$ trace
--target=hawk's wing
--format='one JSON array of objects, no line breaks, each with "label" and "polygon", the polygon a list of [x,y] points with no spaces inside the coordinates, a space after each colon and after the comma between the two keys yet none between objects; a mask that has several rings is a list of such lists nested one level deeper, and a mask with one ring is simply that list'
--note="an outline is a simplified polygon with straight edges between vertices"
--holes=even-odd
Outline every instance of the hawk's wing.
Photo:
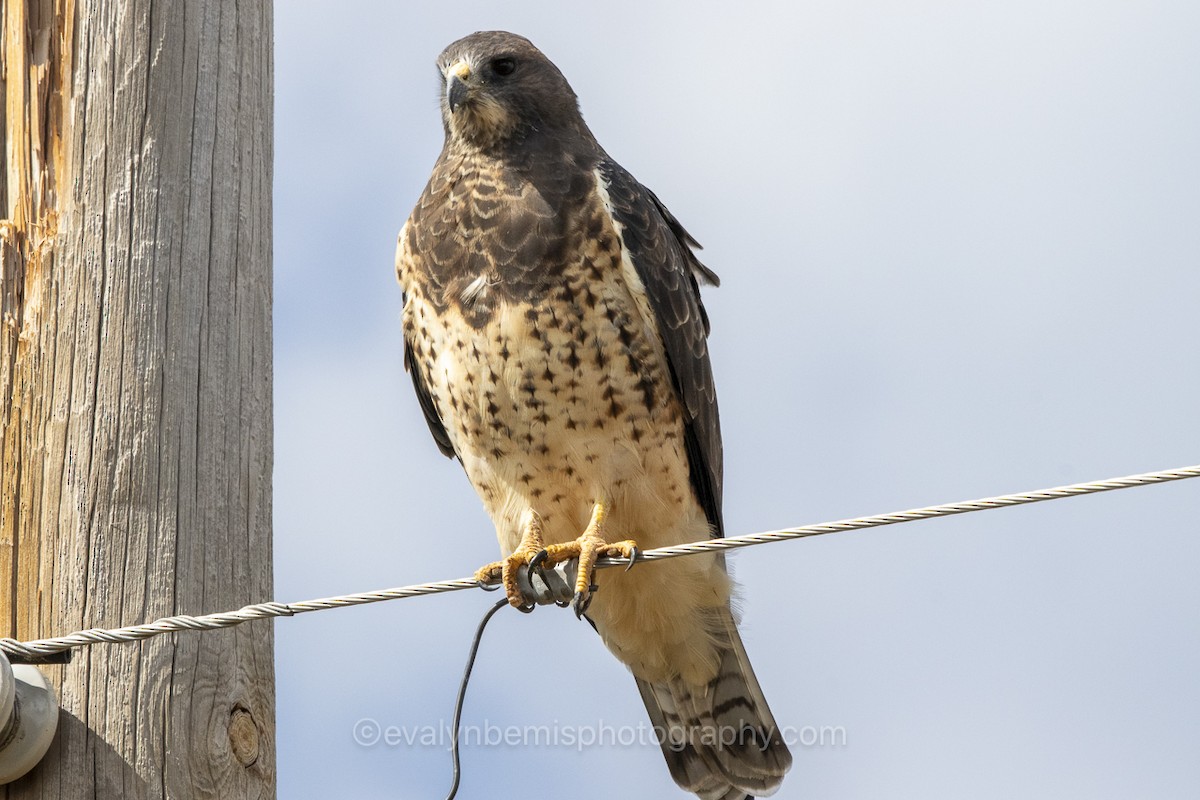
[{"label": "hawk's wing", "polygon": [[[431,395],[424,381],[407,331],[404,336],[404,367],[411,377],[419,403],[434,439],[440,451],[448,457],[453,458],[457,455]],[[407,242],[408,224],[399,233],[396,263],[398,277],[402,276],[407,272],[411,272],[411,265],[401,262],[412,258]],[[406,295],[402,292],[402,308],[407,301]]]},{"label": "hawk's wing", "polygon": [[419,402],[427,423],[440,451],[448,457],[453,458],[457,455],[455,450],[434,403],[433,399],[425,385],[419,366],[416,362],[411,344],[405,335],[404,340],[404,367],[411,377]]},{"label": "hawk's wing", "polygon": [[722,505],[722,446],[716,394],[707,345],[708,319],[700,298],[697,276],[716,286],[719,278],[699,261],[691,248],[699,246],[656,196],[611,159],[604,158],[598,168],[605,183],[614,219],[620,226],[623,243],[648,296],[666,352],[672,379],[684,410],[686,440],[692,486],[716,537],[723,536]]}]

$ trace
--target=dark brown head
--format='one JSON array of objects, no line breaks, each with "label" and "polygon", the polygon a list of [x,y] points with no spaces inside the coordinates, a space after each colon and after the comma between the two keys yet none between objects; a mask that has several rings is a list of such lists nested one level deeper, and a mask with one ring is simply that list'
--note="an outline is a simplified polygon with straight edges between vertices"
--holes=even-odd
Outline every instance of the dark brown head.
[{"label": "dark brown head", "polygon": [[525,38],[501,30],[474,33],[449,45],[438,58],[438,65],[442,78],[442,115],[448,141],[480,149],[490,149],[523,139],[534,132],[586,131],[578,107],[576,95],[557,67]]}]

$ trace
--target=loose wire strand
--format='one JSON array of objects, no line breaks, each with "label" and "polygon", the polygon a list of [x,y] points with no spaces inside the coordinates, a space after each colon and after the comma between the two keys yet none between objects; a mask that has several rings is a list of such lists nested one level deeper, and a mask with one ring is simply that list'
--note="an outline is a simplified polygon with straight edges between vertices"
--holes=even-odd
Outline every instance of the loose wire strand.
[{"label": "loose wire strand", "polygon": [[457,696],[453,715],[451,733],[452,783],[446,800],[454,800],[457,794],[461,779],[460,746],[460,726],[467,688],[484,631],[493,616],[502,608],[509,604],[506,597],[495,603],[485,614],[478,625],[471,646]]}]

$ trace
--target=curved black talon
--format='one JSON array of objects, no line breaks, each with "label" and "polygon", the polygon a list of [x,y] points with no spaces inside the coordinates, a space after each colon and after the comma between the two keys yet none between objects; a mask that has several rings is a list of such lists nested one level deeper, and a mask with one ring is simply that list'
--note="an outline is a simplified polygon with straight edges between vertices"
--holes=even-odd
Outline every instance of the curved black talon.
[{"label": "curved black talon", "polygon": [[576,592],[571,603],[574,609],[577,619],[580,619],[590,604],[591,598],[589,594],[586,598],[582,592]]},{"label": "curved black talon", "polygon": [[482,580],[476,580],[477,587],[487,592],[493,592],[501,588],[501,584],[498,583],[494,584],[490,584]]},{"label": "curved black talon", "polygon": [[548,553],[546,549],[541,549],[527,564],[527,568],[526,575],[531,587],[533,587],[533,576],[535,572],[542,582],[548,586],[549,582],[541,565],[548,559]]},{"label": "curved black talon", "polygon": [[626,566],[624,571],[628,572],[641,556],[641,551],[637,546],[633,546]]},{"label": "curved black talon", "polygon": [[516,606],[516,609],[522,613],[528,614],[533,612],[537,607],[536,603],[531,602],[527,600],[522,605]]},{"label": "curved black talon", "polygon": [[580,592],[575,593],[572,603],[577,619],[582,618],[582,616],[587,610],[590,605],[593,595],[599,588],[596,584],[589,585],[589,592],[586,597]]},{"label": "curved black talon", "polygon": [[547,549],[541,549],[528,563],[529,570],[540,569],[542,563],[546,561],[549,555]]},{"label": "curved black talon", "polygon": [[554,603],[557,607],[562,608],[566,608],[571,605],[571,601],[561,600],[555,600]]}]

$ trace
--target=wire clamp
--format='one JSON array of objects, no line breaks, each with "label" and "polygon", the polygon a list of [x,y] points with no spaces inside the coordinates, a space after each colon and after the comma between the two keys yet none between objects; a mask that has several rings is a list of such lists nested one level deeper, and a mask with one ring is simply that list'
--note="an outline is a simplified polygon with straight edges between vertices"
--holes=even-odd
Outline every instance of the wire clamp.
[{"label": "wire clamp", "polygon": [[562,607],[568,604],[574,596],[578,562],[576,557],[547,569],[528,569],[522,568],[515,571],[518,587],[524,596],[534,601],[535,605],[545,605],[554,604]]}]

